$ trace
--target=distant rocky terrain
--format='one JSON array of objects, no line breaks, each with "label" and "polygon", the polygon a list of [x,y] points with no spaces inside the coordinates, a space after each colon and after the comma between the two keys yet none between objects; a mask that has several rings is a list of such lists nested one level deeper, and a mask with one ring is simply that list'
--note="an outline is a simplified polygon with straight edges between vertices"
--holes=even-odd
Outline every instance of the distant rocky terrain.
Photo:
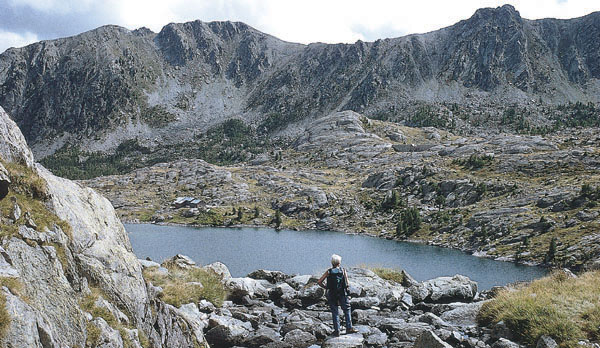
[{"label": "distant rocky terrain", "polygon": [[[600,191],[600,132],[596,129],[580,129],[542,137],[506,134],[483,137],[461,136],[434,128],[414,128],[383,121],[372,120],[351,110],[324,116],[307,125],[303,134],[287,148],[264,153],[249,163],[231,166],[216,166],[201,160],[182,160],[158,164],[123,175],[101,177],[83,182],[108,196],[122,219],[129,221],[225,226],[246,224],[276,226],[275,217],[280,211],[283,228],[336,230],[351,233],[364,233],[461,249],[482,256],[528,263],[565,266],[573,269],[594,268],[599,263]],[[197,207],[173,205],[176,197],[197,198]],[[411,228],[412,219],[407,212],[416,207],[421,223]]]},{"label": "distant rocky terrain", "polygon": [[[105,26],[73,37],[36,43],[23,48],[11,49],[0,55],[0,105],[8,111],[20,127],[38,160],[48,157],[45,166],[64,169],[74,163],[105,164],[116,173],[128,167],[163,162],[165,158],[209,158],[206,147],[222,155],[215,159],[219,163],[251,159],[276,139],[295,138],[314,119],[335,111],[353,110],[373,119],[391,120],[415,126],[434,126],[462,134],[486,134],[501,131],[537,133],[580,125],[599,125],[598,113],[600,66],[600,13],[593,13],[581,18],[526,20],[510,4],[501,7],[480,9],[471,17],[452,26],[428,33],[352,44],[297,44],[285,42],[240,23],[226,22],[168,24],[158,34],[142,28],[132,31],[117,26]],[[238,144],[238,157],[224,156],[226,151],[209,131],[229,120],[238,120],[253,136]],[[138,150],[161,155],[127,157]],[[86,173],[111,173],[108,167]],[[102,153],[114,156],[108,164]]]}]

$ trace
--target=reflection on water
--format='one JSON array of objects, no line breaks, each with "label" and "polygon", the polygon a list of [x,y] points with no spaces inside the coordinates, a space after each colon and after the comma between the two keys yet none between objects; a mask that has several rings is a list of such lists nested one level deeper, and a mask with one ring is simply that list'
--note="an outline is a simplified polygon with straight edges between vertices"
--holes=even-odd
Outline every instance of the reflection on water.
[{"label": "reflection on water", "polygon": [[547,274],[545,269],[480,258],[454,250],[424,245],[393,241],[360,235],[348,235],[336,232],[275,230],[266,228],[198,228],[175,226],[163,226],[148,224],[125,224],[134,250],[139,259],[148,257],[159,262],[178,253],[189,256],[200,264],[206,264],[216,261],[220,261],[227,265],[233,276],[243,276],[256,269],[278,270],[291,274],[317,274],[328,268],[331,254],[336,253],[342,256],[344,267],[359,266],[377,266],[404,269],[417,280],[425,280],[440,276],[465,275],[478,282],[480,289],[488,289],[495,285],[504,285],[511,282],[535,279]]}]

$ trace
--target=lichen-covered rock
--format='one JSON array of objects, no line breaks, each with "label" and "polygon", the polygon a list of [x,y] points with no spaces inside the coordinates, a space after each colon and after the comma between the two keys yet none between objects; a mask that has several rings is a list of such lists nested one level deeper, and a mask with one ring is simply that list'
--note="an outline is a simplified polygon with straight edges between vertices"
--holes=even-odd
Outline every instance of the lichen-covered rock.
[{"label": "lichen-covered rock", "polygon": [[422,334],[421,334],[415,342],[413,348],[451,348],[449,344],[441,340],[436,334],[431,331],[426,331]]},{"label": "lichen-covered rock", "polygon": [[323,343],[322,348],[362,348],[364,343],[364,339],[363,335],[359,333],[344,335],[343,336],[330,338]]}]

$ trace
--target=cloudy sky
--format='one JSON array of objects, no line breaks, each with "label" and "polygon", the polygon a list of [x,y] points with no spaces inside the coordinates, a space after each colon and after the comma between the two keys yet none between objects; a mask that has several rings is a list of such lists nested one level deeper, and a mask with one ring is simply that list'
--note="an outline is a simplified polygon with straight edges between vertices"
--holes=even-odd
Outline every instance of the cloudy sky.
[{"label": "cloudy sky", "polygon": [[319,41],[328,43],[345,42],[354,42],[359,39],[367,41],[435,30],[471,16],[478,7],[496,7],[506,3],[514,5],[523,17],[533,19],[550,17],[559,18],[569,18],[581,16],[600,9],[600,0],[409,0],[200,0],[0,0],[0,53],[10,47],[19,47],[36,41],[74,35],[107,24],[114,24],[133,29],[145,26],[157,32],[166,24],[173,22],[183,22],[199,19],[204,21],[223,20],[243,21],[262,31],[288,41],[306,43]]}]

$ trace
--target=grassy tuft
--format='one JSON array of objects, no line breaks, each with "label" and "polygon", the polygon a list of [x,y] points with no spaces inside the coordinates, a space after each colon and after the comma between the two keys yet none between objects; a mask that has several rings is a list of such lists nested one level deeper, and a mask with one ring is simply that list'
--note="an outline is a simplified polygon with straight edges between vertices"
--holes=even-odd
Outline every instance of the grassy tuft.
[{"label": "grassy tuft", "polygon": [[138,330],[138,337],[140,345],[144,348],[149,348],[151,347],[150,342],[148,337],[142,330]]},{"label": "grassy tuft", "polygon": [[552,336],[562,348],[576,347],[579,340],[588,338],[592,340],[598,340],[600,320],[600,293],[598,289],[600,285],[600,271],[586,273],[575,279],[568,278],[561,271],[528,284],[503,291],[493,300],[484,304],[478,316],[479,323],[483,325],[489,325],[503,320],[516,336],[518,340],[533,347],[542,335]]},{"label": "grassy tuft", "polygon": [[100,290],[96,288],[91,288],[91,294],[87,296],[81,301],[80,306],[82,310],[89,312],[94,317],[99,317],[103,319],[107,322],[110,327],[116,328],[119,324],[117,319],[108,309],[104,308],[96,307],[95,302],[99,296],[103,296]]},{"label": "grassy tuft", "polygon": [[400,270],[385,268],[371,268],[371,270],[383,279],[394,282],[400,284],[402,283],[403,279],[402,271]]},{"label": "grassy tuft", "polygon": [[[202,299],[206,299],[216,306],[221,306],[227,295],[227,292],[223,285],[219,276],[215,274],[196,267],[191,269],[180,269],[174,266],[169,269],[168,276],[158,272],[157,268],[148,268],[144,270],[144,277],[155,285],[163,288],[163,293],[162,297],[163,301],[177,307],[187,303],[195,303]],[[198,281],[202,286],[193,283]]]},{"label": "grassy tuft", "polygon": [[24,298],[23,289],[23,284],[18,278],[14,277],[0,277],[0,287],[4,287],[3,286],[8,288],[12,294],[21,298]]},{"label": "grassy tuft", "polygon": [[86,326],[86,334],[87,332],[86,341],[86,347],[95,347],[97,344],[100,337],[101,333],[100,329],[92,323],[88,322]]},{"label": "grassy tuft", "polygon": [[12,163],[8,163],[2,162],[9,174],[11,181],[9,188],[9,193],[4,199],[0,200],[0,212],[4,217],[8,217],[13,209],[13,204],[11,198],[16,198],[17,202],[21,209],[22,215],[18,221],[14,224],[5,224],[0,231],[0,236],[13,236],[17,234],[17,226],[24,224],[24,218],[25,212],[29,212],[33,220],[37,224],[37,229],[41,231],[46,228],[51,229],[56,225],[60,227],[66,235],[70,238],[72,237],[72,230],[69,224],[52,213],[44,203],[48,199],[46,182],[31,169],[23,165]]},{"label": "grassy tuft", "polygon": [[0,341],[4,338],[10,326],[11,318],[6,309],[6,298],[3,292],[0,289]]},{"label": "grassy tuft", "polygon": [[2,163],[7,170],[11,181],[10,188],[21,194],[29,196],[35,199],[44,200],[48,198],[46,181],[38,176],[36,172],[30,168],[24,165],[10,162],[2,162]]}]

